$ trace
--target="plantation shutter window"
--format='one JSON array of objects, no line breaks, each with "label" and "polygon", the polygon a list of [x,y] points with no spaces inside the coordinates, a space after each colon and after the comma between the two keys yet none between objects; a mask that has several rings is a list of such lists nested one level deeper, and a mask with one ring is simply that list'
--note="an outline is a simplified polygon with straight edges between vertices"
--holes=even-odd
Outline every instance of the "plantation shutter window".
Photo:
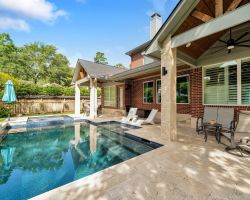
[{"label": "plantation shutter window", "polygon": [[225,63],[212,66],[213,67],[205,67],[204,72],[204,104],[213,104],[215,105],[220,104],[225,105],[232,105],[237,104],[237,62],[235,61],[230,61]]},{"label": "plantation shutter window", "polygon": [[107,86],[105,87],[104,88],[104,106],[115,107],[116,103],[115,102],[115,94],[116,96],[115,88],[116,90],[115,86]]},{"label": "plantation shutter window", "polygon": [[247,59],[242,60],[241,65],[241,94],[242,104],[245,105],[250,105],[250,60],[249,58]]}]

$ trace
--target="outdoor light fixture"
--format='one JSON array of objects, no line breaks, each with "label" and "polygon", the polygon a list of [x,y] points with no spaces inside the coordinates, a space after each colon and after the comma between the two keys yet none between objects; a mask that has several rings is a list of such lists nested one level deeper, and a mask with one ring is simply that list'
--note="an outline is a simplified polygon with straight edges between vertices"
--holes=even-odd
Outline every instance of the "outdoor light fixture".
[{"label": "outdoor light fixture", "polygon": [[191,42],[190,42],[186,44],[186,46],[187,48],[191,46]]},{"label": "outdoor light fixture", "polygon": [[166,69],[166,67],[162,67],[162,76],[165,76],[168,72]]}]

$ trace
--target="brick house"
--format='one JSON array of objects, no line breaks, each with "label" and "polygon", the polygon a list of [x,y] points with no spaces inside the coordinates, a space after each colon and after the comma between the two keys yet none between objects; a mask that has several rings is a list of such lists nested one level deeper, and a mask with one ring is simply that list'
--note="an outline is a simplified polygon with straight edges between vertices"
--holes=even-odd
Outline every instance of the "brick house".
[{"label": "brick house", "polygon": [[183,121],[190,122],[190,126],[194,127],[196,122],[197,117],[203,114],[204,106],[214,106],[233,107],[237,110],[250,110],[250,16],[250,0],[218,0],[214,1],[206,0],[197,0],[191,1],[185,0],[181,0],[165,22],[161,24],[161,16],[157,13],[151,16],[150,23],[150,40],[126,53],[131,57],[130,69],[109,76],[106,81],[101,83],[102,91],[102,104],[103,112],[121,112],[123,113],[131,107],[136,107],[139,109],[138,113],[140,117],[146,117],[152,108],[156,108],[160,111],[157,117],[161,122],[162,130],[163,134],[168,134],[174,138],[176,134],[176,121]]}]

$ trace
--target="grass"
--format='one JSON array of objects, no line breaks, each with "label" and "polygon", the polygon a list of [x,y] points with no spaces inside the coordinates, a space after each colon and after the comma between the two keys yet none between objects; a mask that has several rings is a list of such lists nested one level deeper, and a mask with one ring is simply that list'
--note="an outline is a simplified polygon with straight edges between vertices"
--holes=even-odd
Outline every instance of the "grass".
[{"label": "grass", "polygon": [[7,118],[0,118],[0,122],[2,122]]}]

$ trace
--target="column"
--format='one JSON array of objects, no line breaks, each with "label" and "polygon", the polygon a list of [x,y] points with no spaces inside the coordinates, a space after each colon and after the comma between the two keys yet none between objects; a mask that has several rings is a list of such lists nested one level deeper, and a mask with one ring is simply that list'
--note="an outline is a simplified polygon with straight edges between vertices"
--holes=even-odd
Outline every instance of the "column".
[{"label": "column", "polygon": [[97,79],[90,79],[90,118],[94,118],[97,117],[97,111],[98,107],[97,102]]},{"label": "column", "polygon": [[81,109],[80,102],[80,85],[76,83],[75,84],[75,114],[76,116],[80,116],[80,107]]},{"label": "column", "polygon": [[161,74],[161,132],[162,136],[164,136],[168,138],[168,140],[173,141],[177,139],[176,117],[177,113],[176,100],[176,49],[172,49],[171,46],[171,37],[169,37],[164,41],[161,56],[161,68],[165,67],[167,71],[166,75]]}]

